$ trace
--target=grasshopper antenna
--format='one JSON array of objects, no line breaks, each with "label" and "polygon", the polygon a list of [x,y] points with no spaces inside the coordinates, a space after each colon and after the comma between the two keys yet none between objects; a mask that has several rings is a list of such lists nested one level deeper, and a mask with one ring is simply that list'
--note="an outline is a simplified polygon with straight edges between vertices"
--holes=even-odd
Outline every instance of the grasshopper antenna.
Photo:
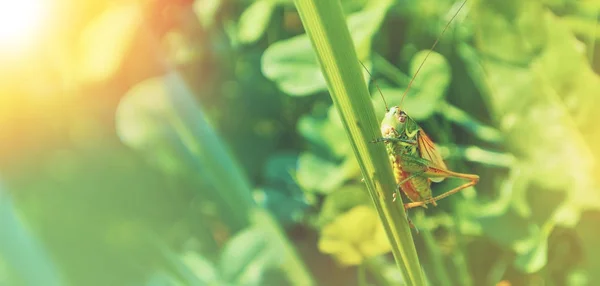
[{"label": "grasshopper antenna", "polygon": [[389,110],[389,109],[386,101],[379,86],[378,85],[375,81],[375,80],[372,75],[364,64],[359,60],[360,63],[369,75],[379,92],[382,98],[385,105],[386,111],[387,113]]},{"label": "grasshopper antenna", "polygon": [[450,20],[445,26],[442,32],[438,38],[436,39],[434,43],[430,49],[427,53],[424,59],[419,66],[417,70],[411,79],[409,83],[402,96],[399,106],[402,106],[403,101],[405,97],[410,89],[412,85],[414,80],[420,71],[427,59],[438,43],[440,39],[444,34],[452,22],[456,17],[463,7],[466,4],[467,0],[465,0],[458,9],[456,13],[454,14]]}]

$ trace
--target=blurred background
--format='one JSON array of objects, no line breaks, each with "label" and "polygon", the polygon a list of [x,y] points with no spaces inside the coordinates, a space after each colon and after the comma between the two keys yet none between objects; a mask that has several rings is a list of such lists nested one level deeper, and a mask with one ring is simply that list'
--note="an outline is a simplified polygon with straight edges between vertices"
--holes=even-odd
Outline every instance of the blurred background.
[{"label": "blurred background", "polygon": [[[291,0],[127,0],[116,1],[22,0],[0,2],[0,285],[403,285],[403,279],[391,256],[389,245],[365,186],[302,24]],[[419,233],[412,232],[424,271],[431,285],[597,285],[600,281],[600,171],[595,163],[600,160],[600,88],[598,47],[600,0],[469,0],[442,38],[404,101],[404,108],[438,145],[450,169],[480,175],[479,184],[442,201],[436,207],[408,212]],[[368,66],[390,105],[397,104],[418,64],[463,1],[445,0],[341,0],[359,57]],[[435,195],[462,183],[458,179],[433,185]],[[385,109],[373,87],[373,103],[380,119]]]}]

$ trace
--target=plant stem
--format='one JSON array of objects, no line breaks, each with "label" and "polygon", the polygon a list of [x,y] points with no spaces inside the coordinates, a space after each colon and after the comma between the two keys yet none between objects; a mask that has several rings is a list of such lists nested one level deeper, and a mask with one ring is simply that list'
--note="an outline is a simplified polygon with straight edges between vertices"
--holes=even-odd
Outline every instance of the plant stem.
[{"label": "plant stem", "polygon": [[[436,285],[452,285],[451,281],[444,264],[444,258],[442,253],[432,233],[431,227],[427,226],[427,227],[420,228],[420,234],[426,246],[429,251],[430,262],[432,271],[435,273],[435,277]],[[415,222],[418,226],[424,224],[425,216],[424,212],[420,209],[415,216]]]},{"label": "plant stem", "polygon": [[301,19],[317,55],[323,73],[327,81],[330,94],[341,118],[344,127],[350,139],[353,150],[357,158],[366,185],[388,236],[396,262],[409,285],[425,285],[425,281],[401,200],[397,203],[392,201],[392,195],[396,186],[388,158],[382,145],[369,143],[374,139],[381,137],[370,97],[360,69],[359,62],[347,27],[339,0],[294,0]]},{"label": "plant stem", "polygon": [[251,185],[239,164],[230,154],[225,144],[207,121],[199,104],[194,101],[193,97],[182,78],[176,73],[171,73],[165,78],[172,88],[170,102],[175,112],[168,114],[168,121],[182,143],[195,158],[198,166],[211,166],[204,170],[205,177],[214,187],[217,193],[225,203],[227,208],[223,210],[235,218],[236,224],[245,227],[251,224],[260,227],[271,241],[281,243],[283,248],[281,267],[290,280],[290,285],[314,285],[311,275],[283,230],[269,212],[255,204],[251,194],[252,192]]}]

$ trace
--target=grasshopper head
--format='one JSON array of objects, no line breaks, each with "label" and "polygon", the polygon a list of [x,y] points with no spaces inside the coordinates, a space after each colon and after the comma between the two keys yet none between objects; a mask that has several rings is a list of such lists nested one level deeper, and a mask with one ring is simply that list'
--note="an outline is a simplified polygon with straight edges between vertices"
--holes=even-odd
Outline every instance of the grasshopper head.
[{"label": "grasshopper head", "polygon": [[381,126],[381,130],[383,137],[387,138],[398,137],[403,133],[413,133],[411,132],[414,128],[418,129],[418,124],[403,111],[401,110],[399,106],[394,106],[386,113],[382,121]]}]

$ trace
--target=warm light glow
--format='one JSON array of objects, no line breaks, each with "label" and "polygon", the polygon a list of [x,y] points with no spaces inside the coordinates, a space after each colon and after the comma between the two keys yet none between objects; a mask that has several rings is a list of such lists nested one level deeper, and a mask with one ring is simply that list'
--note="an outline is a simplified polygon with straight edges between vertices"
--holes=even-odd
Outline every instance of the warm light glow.
[{"label": "warm light glow", "polygon": [[36,33],[41,27],[44,10],[43,0],[0,0],[0,49],[21,47],[34,39]]}]

